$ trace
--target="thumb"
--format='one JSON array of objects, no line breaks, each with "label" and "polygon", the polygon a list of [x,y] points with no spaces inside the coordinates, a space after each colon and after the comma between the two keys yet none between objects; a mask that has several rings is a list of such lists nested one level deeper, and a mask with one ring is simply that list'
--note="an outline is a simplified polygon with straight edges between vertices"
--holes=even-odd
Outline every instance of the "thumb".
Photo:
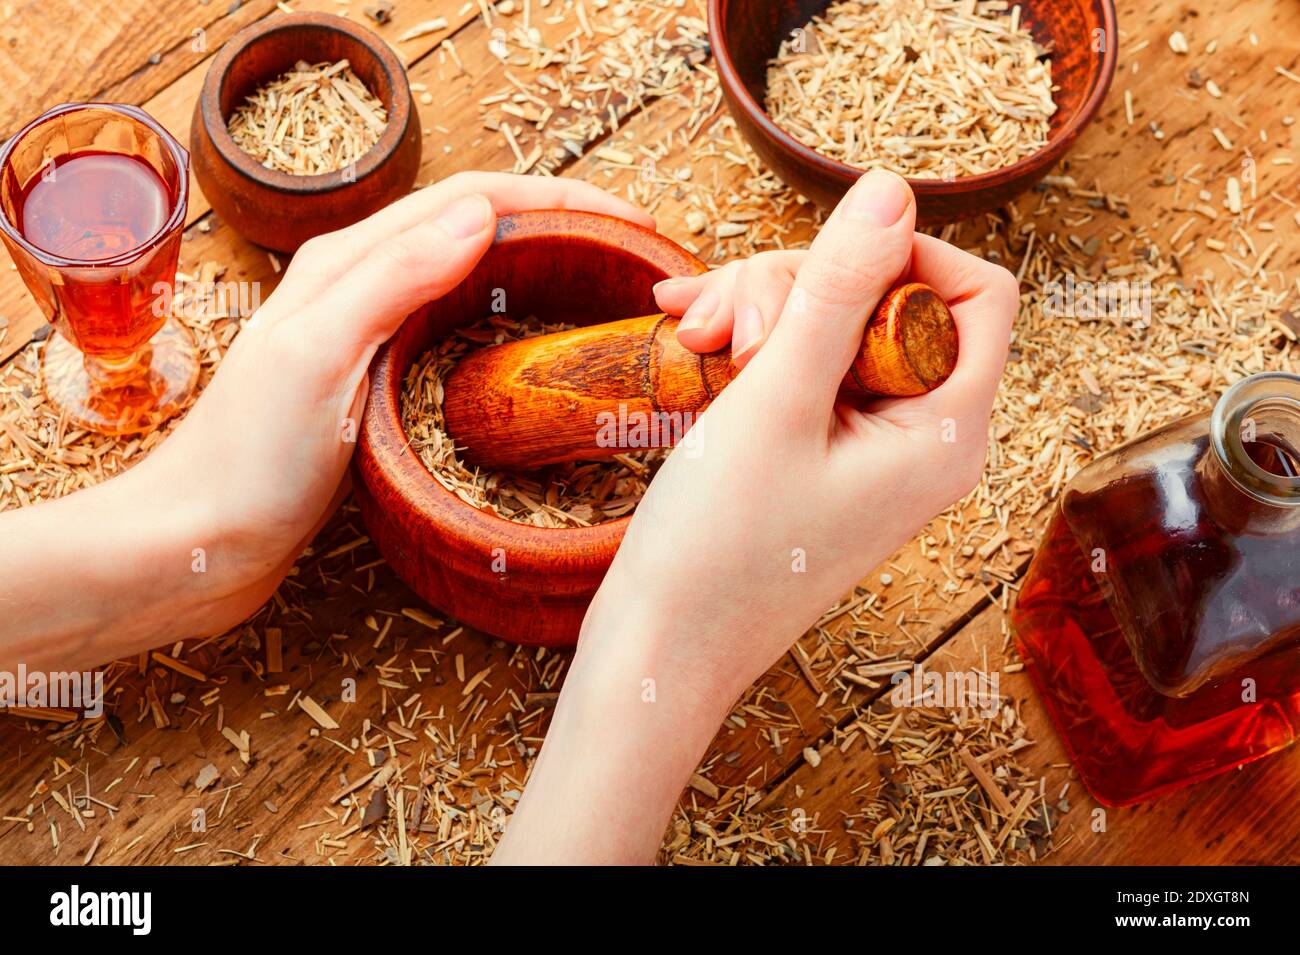
[{"label": "thumb", "polygon": [[814,406],[804,410],[831,412],[839,384],[860,349],[867,321],[884,294],[906,269],[911,254],[916,211],[913,194],[905,179],[891,172],[876,169],[862,176],[840,202],[812,244],[769,341],[750,364],[764,367],[778,380],[806,383],[799,390]]},{"label": "thumb", "polygon": [[424,304],[442,297],[466,278],[494,241],[496,215],[488,199],[479,193],[456,198],[431,218],[380,241],[318,298],[312,308],[306,309],[315,335],[343,354],[376,347],[393,334],[408,314]]}]

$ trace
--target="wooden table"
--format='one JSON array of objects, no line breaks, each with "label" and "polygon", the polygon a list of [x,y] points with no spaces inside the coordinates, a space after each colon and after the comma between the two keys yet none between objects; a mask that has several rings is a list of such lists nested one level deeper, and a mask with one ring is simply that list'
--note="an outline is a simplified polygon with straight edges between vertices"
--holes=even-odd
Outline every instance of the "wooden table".
[{"label": "wooden table", "polygon": [[[569,655],[516,648],[443,621],[392,575],[369,544],[353,508],[345,505],[276,596],[245,628],[117,667],[114,704],[120,723],[58,724],[0,719],[0,862],[158,864],[441,862],[484,859],[539,746]],[[1292,862],[1300,852],[1300,751],[1291,751],[1140,807],[1101,811],[1074,781],[1066,756],[1026,676],[1010,660],[1004,611],[1048,512],[1045,506],[978,553],[963,553],[939,521],[889,563],[897,580],[881,599],[870,642],[876,658],[893,653],[938,668],[1002,670],[1002,689],[1033,742],[1016,756],[1040,787],[1031,812],[1052,805],[1052,832],[1031,845],[997,847],[997,858],[1055,863]],[[786,857],[806,861],[920,861],[882,849],[885,831],[863,832],[860,806],[881,787],[894,757],[855,728],[881,689],[843,676],[867,637],[849,627],[832,641],[805,639],[740,702],[686,793],[664,859],[737,863],[769,837],[795,845]],[[1196,141],[1208,168],[1231,169],[1241,156],[1204,148],[1211,126],[1229,126],[1230,109],[1250,118],[1240,140],[1262,128],[1296,146],[1280,116],[1300,110],[1300,87],[1275,69],[1299,71],[1291,6],[1283,1],[1215,8],[1122,2],[1120,72],[1102,113],[1077,146],[1071,176],[1128,198],[1122,209],[1103,209],[1079,234],[1104,238],[1122,217],[1157,217],[1170,151]],[[57,101],[98,99],[140,103],[185,142],[192,105],[211,54],[239,28],[277,11],[272,0],[28,1],[3,6],[0,125],[7,133]],[[397,0],[391,23],[377,28],[400,52],[411,78],[434,94],[419,106],[427,135],[421,183],[469,168],[511,170],[518,157],[484,119],[499,113],[479,102],[511,87],[515,68],[495,58],[478,1]],[[688,91],[620,109],[619,128],[559,165],[557,172],[642,196],[643,146],[656,155],[653,175],[671,175],[690,164],[719,197],[760,171],[731,161],[725,108],[691,99]],[[223,262],[227,279],[275,285],[278,264],[215,219],[197,191],[192,198],[182,270]],[[0,273],[0,361],[13,360],[43,323],[19,279]],[[738,253],[741,244],[687,228],[688,195],[660,190],[655,211],[663,231],[715,263]],[[764,244],[800,245],[811,236],[813,213],[785,196],[754,229]],[[703,14],[701,0],[655,5],[587,2],[582,14],[597,26],[619,13],[656,25]],[[1213,37],[1222,100],[1189,91],[1184,75]],[[1271,269],[1295,271],[1300,237],[1281,205]],[[533,25],[566,34],[578,22],[571,3],[532,1]],[[1261,188],[1297,198],[1294,167],[1260,165]],[[1185,270],[1223,266],[1200,244],[1181,263]],[[403,30],[445,16],[448,28],[400,43]],[[1194,45],[1193,57],[1172,56],[1166,38],[1182,29]],[[293,8],[362,14],[333,0],[312,0]],[[947,234],[979,246],[987,221]],[[323,726],[295,702],[306,694],[327,711]],[[519,120],[521,154],[537,142],[536,129]],[[962,798],[984,800],[977,777],[965,776]],[[734,825],[740,813],[770,819],[774,828]],[[1064,207],[1041,218],[1040,232],[1056,228]],[[220,775],[204,787],[195,784],[208,764]],[[1164,132],[1161,146],[1146,128],[1154,120]],[[514,27],[519,11],[493,25]],[[791,834],[792,813],[808,823]]]}]

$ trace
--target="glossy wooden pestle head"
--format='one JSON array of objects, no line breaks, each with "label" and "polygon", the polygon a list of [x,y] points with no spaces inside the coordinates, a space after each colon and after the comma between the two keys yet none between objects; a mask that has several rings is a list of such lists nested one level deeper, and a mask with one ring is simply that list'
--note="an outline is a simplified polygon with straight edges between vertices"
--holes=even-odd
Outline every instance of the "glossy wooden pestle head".
[{"label": "glossy wooden pestle head", "polygon": [[914,396],[932,391],[946,381],[956,365],[958,350],[956,326],[949,308],[938,293],[923,283],[909,283],[893,289],[883,298],[865,331],[862,349],[850,368],[842,389],[877,396]]}]

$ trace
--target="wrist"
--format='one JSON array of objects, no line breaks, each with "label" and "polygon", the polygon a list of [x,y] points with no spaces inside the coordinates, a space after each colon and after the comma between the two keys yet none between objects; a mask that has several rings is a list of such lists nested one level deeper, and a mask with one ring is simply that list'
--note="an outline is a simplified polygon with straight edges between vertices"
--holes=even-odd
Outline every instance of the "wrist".
[{"label": "wrist", "polygon": [[119,490],[121,497],[131,499],[125,506],[135,511],[134,524],[142,528],[138,535],[127,535],[120,558],[129,563],[128,576],[135,583],[124,596],[130,601],[142,603],[141,615],[146,625],[136,637],[145,649],[208,633],[210,608],[215,604],[223,582],[212,541],[218,540],[211,517],[194,497],[188,494],[184,482],[166,480],[164,475],[151,473],[142,465],[139,469],[139,485],[124,484]]},{"label": "wrist", "polygon": [[700,718],[715,717],[714,726],[725,718],[732,704],[752,682],[742,661],[737,661],[727,648],[734,644],[719,632],[720,616],[702,612],[693,594],[680,594],[678,587],[669,591],[628,584],[627,579],[617,574],[617,566],[599,588],[584,620],[578,646],[578,659],[589,654],[604,668],[639,666],[659,687],[674,691],[676,705]]},{"label": "wrist", "polygon": [[256,559],[265,548],[257,546],[259,530],[248,525],[237,502],[227,511],[210,482],[198,484],[184,474],[176,475],[163,468],[153,469],[151,460],[124,477],[139,475],[140,484],[120,488],[121,496],[146,503],[136,521],[148,527],[132,544],[133,577],[141,588],[151,588],[144,617],[149,621],[150,647],[217,632],[243,619],[245,604],[255,609],[270,595],[261,585],[276,561]]},{"label": "wrist", "polygon": [[673,644],[662,636],[672,624],[660,615],[611,612],[609,600],[597,602],[588,617],[554,717],[522,800],[497,852],[496,861],[510,863],[644,864],[653,861],[680,796],[732,702],[707,688],[711,684],[664,649]]},{"label": "wrist", "polygon": [[[184,629],[200,615],[203,599],[192,574],[189,541],[193,536],[194,516],[183,509],[173,507],[141,466],[98,486],[49,503],[5,514],[11,548],[0,548],[0,576],[10,577],[9,587],[0,587],[0,604],[13,602],[4,643],[0,647],[5,660],[45,669],[89,668],[190,635]],[[17,581],[39,581],[38,588],[24,587],[19,603]]]},{"label": "wrist", "polygon": [[638,704],[624,711],[638,716],[648,730],[657,730],[702,749],[714,735],[739,693],[713,663],[706,647],[688,656],[682,653],[681,621],[666,613],[649,613],[631,607],[619,613],[604,612],[586,619],[569,676],[579,675],[582,695],[593,708],[614,706],[630,699]]}]

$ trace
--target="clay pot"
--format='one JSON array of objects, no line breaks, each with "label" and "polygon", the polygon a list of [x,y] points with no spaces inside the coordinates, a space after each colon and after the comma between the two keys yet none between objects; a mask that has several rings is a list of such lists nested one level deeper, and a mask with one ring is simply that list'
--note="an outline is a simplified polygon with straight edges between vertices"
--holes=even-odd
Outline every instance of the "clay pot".
[{"label": "clay pot", "polygon": [[[291,253],[309,238],[353,224],[407,194],[415,181],[421,159],[421,129],[404,70],[388,44],[370,30],[333,14],[297,13],[262,19],[231,38],[213,59],[196,105],[191,125],[190,149],[194,174],[215,213],[253,243]],[[378,142],[350,168],[326,174],[298,176],[265,168],[237,145],[227,130],[228,117],[257,87],[290,69],[298,61],[333,62],[347,58],[354,72],[386,107],[388,123]]]},{"label": "clay pot", "polygon": [[[1116,69],[1118,38],[1114,0],[1021,0],[1022,19],[1040,45],[1052,45],[1052,73],[1057,109],[1050,122],[1049,141],[1039,152],[1010,165],[983,174],[950,179],[908,179],[915,194],[920,224],[936,224],[974,216],[1001,207],[1031,187],[1063,157],[1100,108]],[[724,94],[737,126],[760,157],[786,184],[826,209],[834,207],[863,171],[823,155],[797,141],[772,121],[765,111],[767,62],[776,55],[782,41],[829,5],[829,0],[708,0],[709,36]]]},{"label": "clay pot", "polygon": [[662,235],[619,219],[585,212],[542,211],[501,217],[495,242],[471,275],[450,294],[415,311],[376,356],[370,371],[370,392],[354,462],[356,495],[368,532],[389,564],[410,587],[433,605],[471,627],[522,644],[563,645],[575,643],[585,611],[614,556],[629,521],[625,518],[586,528],[548,529],[513,523],[465,503],[434,480],[412,449],[400,422],[400,396],[404,378],[421,355],[456,328],[473,324],[493,313],[494,298],[504,289],[507,314],[590,325],[654,312],[653,284],[667,277],[702,273],[705,265]]}]

